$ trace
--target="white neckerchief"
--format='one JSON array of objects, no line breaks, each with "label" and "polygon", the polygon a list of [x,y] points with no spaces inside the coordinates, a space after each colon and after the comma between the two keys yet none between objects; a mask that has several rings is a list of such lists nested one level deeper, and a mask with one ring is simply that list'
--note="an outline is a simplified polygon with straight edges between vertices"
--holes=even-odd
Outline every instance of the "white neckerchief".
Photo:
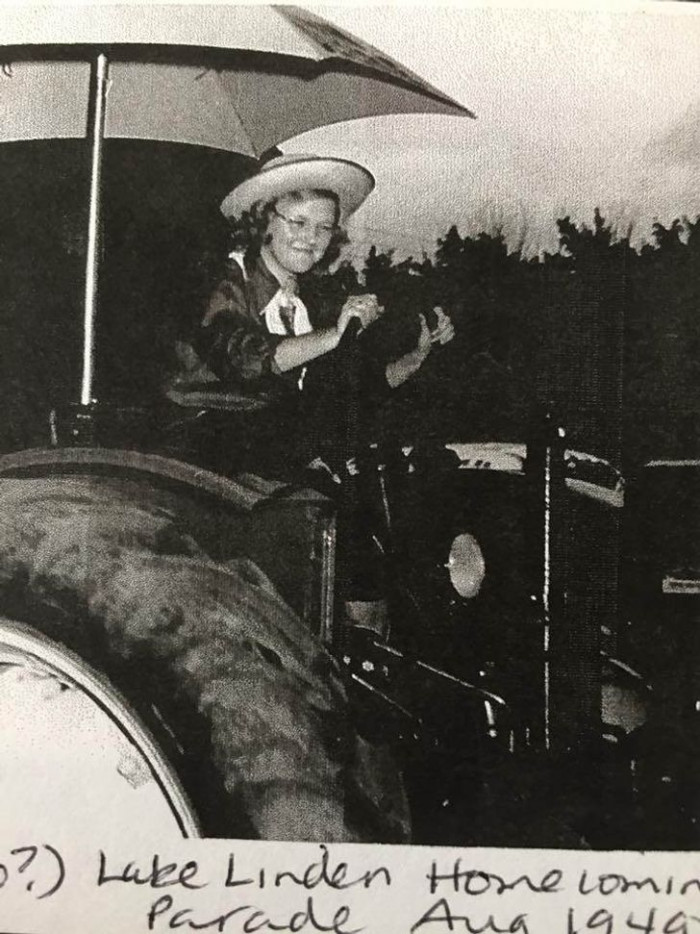
[{"label": "white neckerchief", "polygon": [[269,333],[279,335],[285,335],[287,331],[279,309],[293,305],[294,309],[293,326],[293,332],[295,336],[311,333],[312,329],[306,307],[298,295],[287,293],[281,287],[260,313],[265,316],[266,327]]},{"label": "white neckerchief", "polygon": [[[269,333],[277,335],[285,335],[287,331],[285,324],[280,314],[280,308],[293,305],[294,309],[293,327],[294,335],[298,336],[309,333],[313,330],[305,304],[298,295],[286,292],[281,286],[264,308],[258,313],[265,316],[265,324]],[[242,253],[233,252],[228,255],[240,266],[245,280],[248,278]]]}]

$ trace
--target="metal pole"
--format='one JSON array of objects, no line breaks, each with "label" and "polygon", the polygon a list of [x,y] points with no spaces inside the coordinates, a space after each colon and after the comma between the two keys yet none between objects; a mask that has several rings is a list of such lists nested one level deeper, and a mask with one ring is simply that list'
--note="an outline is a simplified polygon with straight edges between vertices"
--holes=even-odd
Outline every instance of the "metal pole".
[{"label": "metal pole", "polygon": [[544,472],[544,493],[543,564],[543,588],[542,592],[543,622],[544,680],[543,686],[544,696],[544,741],[545,749],[549,751],[551,744],[550,723],[551,681],[550,655],[551,645],[551,612],[550,599],[551,577],[551,549],[552,487],[552,456],[551,437],[546,437]]},{"label": "metal pole", "polygon": [[84,317],[83,369],[80,401],[85,407],[92,402],[94,363],[94,327],[98,288],[101,179],[106,105],[108,64],[106,55],[99,53],[93,70],[91,86],[92,120],[89,132],[92,142],[87,251],[86,262]]}]

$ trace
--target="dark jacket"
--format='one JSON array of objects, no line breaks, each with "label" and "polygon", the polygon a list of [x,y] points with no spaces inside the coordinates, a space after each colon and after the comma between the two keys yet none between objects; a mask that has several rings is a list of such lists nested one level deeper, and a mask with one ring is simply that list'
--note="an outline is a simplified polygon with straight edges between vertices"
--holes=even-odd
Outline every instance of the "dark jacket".
[{"label": "dark jacket", "polygon": [[[263,311],[281,287],[261,258],[245,261],[245,273],[237,259],[231,258],[226,265],[224,275],[211,293],[201,321],[189,342],[177,348],[182,368],[167,390],[169,397],[181,404],[241,411],[247,399],[263,433],[266,443],[296,450],[301,458],[318,453],[337,462],[351,456],[367,435],[368,413],[380,402],[387,390],[385,371],[388,360],[373,337],[371,328],[358,337],[347,336],[336,349],[310,362],[304,367],[282,373],[273,365],[276,347],[285,336],[268,332]],[[311,275],[300,280],[299,293],[314,331],[336,323],[345,296],[321,277]]]}]

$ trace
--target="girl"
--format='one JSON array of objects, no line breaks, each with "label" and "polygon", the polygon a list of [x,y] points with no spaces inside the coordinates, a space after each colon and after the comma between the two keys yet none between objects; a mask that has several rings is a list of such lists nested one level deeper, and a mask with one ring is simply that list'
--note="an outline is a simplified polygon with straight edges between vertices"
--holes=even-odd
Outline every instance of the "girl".
[{"label": "girl", "polygon": [[[312,273],[329,267],[345,239],[343,225],[374,189],[374,178],[364,167],[346,160],[304,155],[289,155],[271,159],[227,196],[220,209],[234,225],[234,252],[230,254],[224,276],[212,293],[192,345],[179,355],[189,363],[187,378],[174,391],[192,399],[193,390],[201,405],[207,402],[200,390],[214,388],[219,400],[231,399],[231,408],[267,407],[237,426],[235,444],[238,469],[267,470],[275,476],[311,462],[322,467],[339,483],[347,480],[345,466],[358,447],[360,424],[357,399],[376,400],[414,375],[427,358],[434,343],[447,343],[455,333],[448,317],[440,313],[436,329],[431,333],[422,315],[417,346],[397,359],[386,359],[372,341],[372,326],[382,312],[375,294],[357,294],[336,302],[310,298]],[[354,544],[347,546],[356,596],[371,598],[376,588],[366,545],[357,545],[365,520],[353,492],[344,522],[341,514],[341,539]]]}]

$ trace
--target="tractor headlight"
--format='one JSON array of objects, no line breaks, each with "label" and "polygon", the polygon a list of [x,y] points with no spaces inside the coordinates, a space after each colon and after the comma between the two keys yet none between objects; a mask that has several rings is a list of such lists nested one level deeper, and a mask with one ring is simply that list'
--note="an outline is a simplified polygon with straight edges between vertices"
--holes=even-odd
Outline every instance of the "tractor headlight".
[{"label": "tractor headlight", "polygon": [[481,548],[475,537],[469,533],[460,533],[453,540],[446,565],[452,585],[457,593],[464,598],[469,599],[478,595],[485,576],[485,562]]}]

